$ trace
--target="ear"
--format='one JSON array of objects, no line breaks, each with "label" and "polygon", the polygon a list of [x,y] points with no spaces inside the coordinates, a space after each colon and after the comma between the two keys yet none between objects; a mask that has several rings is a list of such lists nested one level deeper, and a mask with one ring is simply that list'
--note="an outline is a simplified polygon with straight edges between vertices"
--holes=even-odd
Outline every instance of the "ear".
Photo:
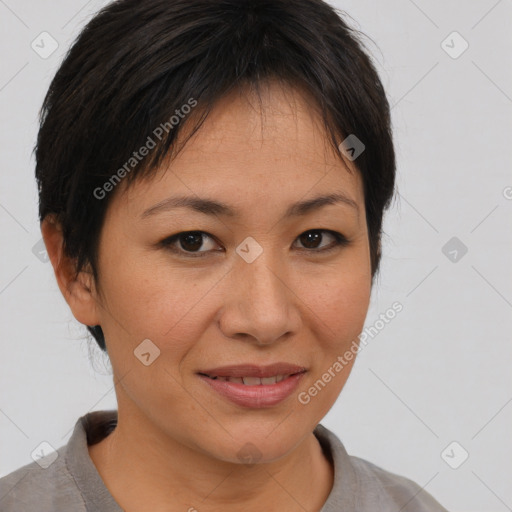
[{"label": "ear", "polygon": [[63,236],[62,229],[54,215],[49,215],[41,222],[41,230],[46,248],[60,289],[74,316],[79,322],[85,325],[92,326],[101,324],[98,312],[97,298],[92,273],[81,271],[75,280],[75,260],[70,258],[64,254],[63,247]]}]

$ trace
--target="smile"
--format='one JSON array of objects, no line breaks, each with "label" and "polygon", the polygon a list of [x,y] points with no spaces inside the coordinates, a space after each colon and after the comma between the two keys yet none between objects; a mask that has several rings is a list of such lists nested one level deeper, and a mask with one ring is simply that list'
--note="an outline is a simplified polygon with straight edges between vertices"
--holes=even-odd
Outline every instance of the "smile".
[{"label": "smile", "polygon": [[206,374],[198,373],[198,377],[207,385],[209,389],[222,399],[226,399],[230,402],[242,407],[249,408],[262,408],[275,406],[283,402],[293,394],[306,372],[302,371],[294,374],[281,374],[265,377],[256,377],[252,376],[242,377],[220,376],[210,376]]},{"label": "smile", "polygon": [[243,377],[216,376],[205,375],[210,379],[215,380],[230,382],[247,385],[248,386],[266,385],[270,385],[278,383],[288,378],[291,374],[278,374],[280,375],[271,376],[262,378],[249,376]]}]

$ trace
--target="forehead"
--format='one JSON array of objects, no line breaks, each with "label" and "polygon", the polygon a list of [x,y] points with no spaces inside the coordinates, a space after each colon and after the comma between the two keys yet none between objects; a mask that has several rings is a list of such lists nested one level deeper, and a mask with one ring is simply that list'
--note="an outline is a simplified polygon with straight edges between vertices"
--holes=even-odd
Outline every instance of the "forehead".
[{"label": "forehead", "polygon": [[177,157],[161,166],[148,180],[137,180],[114,200],[120,202],[117,206],[127,208],[134,215],[173,194],[216,197],[231,205],[257,205],[292,202],[320,193],[343,191],[356,202],[364,200],[359,172],[351,162],[343,163],[331,146],[316,107],[309,96],[302,91],[273,83],[261,87],[260,96],[246,89],[236,90],[219,100],[197,132],[192,136]]},{"label": "forehead", "polygon": [[270,80],[259,85],[259,94],[247,86],[233,91],[219,100],[200,129],[189,142],[186,148],[188,161],[198,158],[204,158],[205,154],[221,158],[224,153],[231,158],[238,156],[242,160],[245,153],[258,153],[262,156],[271,156],[277,160],[285,158],[300,160],[304,157],[322,162],[338,163],[328,141],[317,106],[313,99],[306,91]]}]

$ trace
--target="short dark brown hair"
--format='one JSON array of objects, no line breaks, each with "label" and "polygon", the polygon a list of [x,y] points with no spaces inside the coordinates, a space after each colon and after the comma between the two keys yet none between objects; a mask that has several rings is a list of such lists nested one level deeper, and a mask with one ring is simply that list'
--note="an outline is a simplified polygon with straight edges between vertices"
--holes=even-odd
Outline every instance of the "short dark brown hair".
[{"label": "short dark brown hair", "polygon": [[[340,142],[353,133],[364,145],[364,150],[354,162],[363,182],[373,282],[379,268],[383,213],[390,206],[395,184],[395,157],[390,120],[390,108],[378,74],[363,45],[360,32],[348,26],[343,19],[344,13],[321,0],[119,0],[105,6],[83,29],[71,47],[51,83],[40,112],[40,127],[35,148],[40,222],[49,214],[55,215],[63,230],[65,254],[76,262],[76,275],[88,265],[99,286],[97,262],[99,235],[112,193],[98,198],[116,175],[131,182],[143,176],[151,176],[166,157],[174,154],[176,137],[193,117],[197,120],[185,141],[196,132],[217,101],[233,89],[248,85],[256,87],[266,79],[276,79],[286,85],[307,91],[317,107],[333,148],[343,160],[348,156],[339,149]],[[152,136],[155,147],[128,172],[121,171],[137,149],[145,145],[158,126],[161,137]],[[101,348],[106,351],[104,335],[100,326],[87,326]],[[192,117],[178,115],[191,100],[197,102]],[[170,121],[173,114],[185,120],[176,124]]]}]

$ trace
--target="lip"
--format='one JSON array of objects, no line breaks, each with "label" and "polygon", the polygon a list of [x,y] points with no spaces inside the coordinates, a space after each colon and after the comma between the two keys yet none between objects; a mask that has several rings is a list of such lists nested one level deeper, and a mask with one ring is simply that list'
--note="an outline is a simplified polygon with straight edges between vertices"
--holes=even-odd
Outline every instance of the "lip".
[{"label": "lip", "polygon": [[[215,380],[205,375],[199,374],[200,379],[204,381],[212,389],[222,396],[239,406],[250,408],[261,408],[270,407],[278,404],[290,396],[298,386],[299,382],[307,371],[302,371],[274,384],[248,385],[226,381]],[[267,371],[268,367],[260,370]],[[246,372],[243,376],[250,376]],[[242,367],[236,367],[237,369]]]},{"label": "lip", "polygon": [[273,364],[262,366],[251,364],[231,365],[198,371],[197,373],[213,377],[215,376],[226,377],[256,377],[263,378],[278,375],[291,375],[307,371],[305,367],[283,362],[278,362]]}]

